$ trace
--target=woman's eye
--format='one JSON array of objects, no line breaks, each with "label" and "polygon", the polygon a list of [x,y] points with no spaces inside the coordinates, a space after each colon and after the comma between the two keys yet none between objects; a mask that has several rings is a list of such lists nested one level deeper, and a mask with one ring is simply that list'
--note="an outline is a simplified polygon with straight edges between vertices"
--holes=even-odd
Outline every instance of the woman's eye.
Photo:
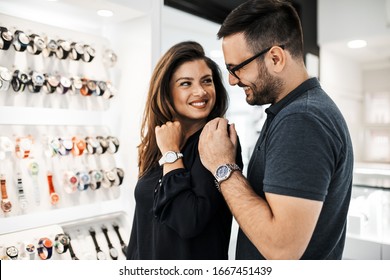
[{"label": "woman's eye", "polygon": [[213,82],[212,78],[208,78],[204,80],[203,83],[208,84],[212,84]]},{"label": "woman's eye", "polygon": [[181,81],[180,86],[187,86],[191,85],[191,83],[187,81],[186,82],[182,82]]}]

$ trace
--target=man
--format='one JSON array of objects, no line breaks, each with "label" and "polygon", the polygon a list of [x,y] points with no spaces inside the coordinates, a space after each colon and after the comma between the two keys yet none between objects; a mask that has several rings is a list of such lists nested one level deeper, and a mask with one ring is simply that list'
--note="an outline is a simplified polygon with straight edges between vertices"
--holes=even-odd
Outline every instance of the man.
[{"label": "man", "polygon": [[299,18],[291,3],[280,0],[252,0],[246,2],[231,12],[225,20],[218,33],[218,37],[223,39],[222,44],[226,65],[229,72],[229,83],[243,88],[247,103],[251,105],[272,104],[266,111],[267,118],[254,150],[248,166],[247,179],[243,176],[234,163],[237,136],[234,124],[229,127],[229,134],[226,129],[228,123],[226,119],[218,118],[211,121],[205,126],[200,139],[199,149],[202,162],[219,182],[221,192],[240,226],[237,243],[236,259],[341,259],[346,235],[346,222],[352,187],[353,155],[351,140],[345,120],[336,105],[323,90],[316,78],[310,78],[305,68],[303,56],[303,36]]}]

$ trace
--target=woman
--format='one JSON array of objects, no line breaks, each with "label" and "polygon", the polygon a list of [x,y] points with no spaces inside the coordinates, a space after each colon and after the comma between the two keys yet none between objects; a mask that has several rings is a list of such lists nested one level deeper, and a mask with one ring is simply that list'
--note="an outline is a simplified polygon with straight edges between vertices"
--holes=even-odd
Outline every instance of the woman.
[{"label": "woman", "polygon": [[[198,151],[199,136],[205,124],[214,117],[221,117],[226,113],[228,102],[227,93],[223,85],[220,71],[216,63],[206,57],[202,46],[195,42],[182,42],[171,47],[159,61],[152,75],[141,131],[141,143],[139,147],[139,178],[135,190],[136,206],[133,225],[126,259],[227,259],[232,217],[226,204],[215,183],[214,177],[201,163]],[[242,169],[241,151],[239,147],[236,161]]]}]

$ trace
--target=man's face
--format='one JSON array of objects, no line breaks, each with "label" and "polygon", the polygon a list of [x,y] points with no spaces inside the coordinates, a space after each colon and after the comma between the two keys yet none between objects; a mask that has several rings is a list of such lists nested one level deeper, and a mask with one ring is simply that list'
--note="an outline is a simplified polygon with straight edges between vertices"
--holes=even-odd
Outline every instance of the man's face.
[{"label": "man's face", "polygon": [[[247,104],[253,105],[260,105],[274,103],[279,95],[282,84],[280,79],[270,74],[267,68],[267,64],[272,58],[267,50],[265,53],[232,73],[229,74],[229,82],[232,86],[237,85],[245,90]],[[240,64],[249,58],[250,58],[257,54],[250,50],[242,33],[238,33],[224,38],[222,44],[224,55],[226,65],[228,69],[235,69],[234,67]],[[263,50],[259,50],[260,53]]]}]

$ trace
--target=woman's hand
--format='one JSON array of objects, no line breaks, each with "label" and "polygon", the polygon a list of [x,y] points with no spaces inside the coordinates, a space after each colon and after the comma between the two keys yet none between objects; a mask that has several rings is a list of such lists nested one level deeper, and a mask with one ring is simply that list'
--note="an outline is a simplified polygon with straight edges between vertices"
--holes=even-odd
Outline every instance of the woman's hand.
[{"label": "woman's hand", "polygon": [[160,126],[156,126],[155,129],[156,138],[157,144],[162,154],[166,153],[168,151],[172,151],[179,152],[183,141],[183,135],[182,128],[180,122],[176,121],[172,122],[169,121],[164,124]]}]

